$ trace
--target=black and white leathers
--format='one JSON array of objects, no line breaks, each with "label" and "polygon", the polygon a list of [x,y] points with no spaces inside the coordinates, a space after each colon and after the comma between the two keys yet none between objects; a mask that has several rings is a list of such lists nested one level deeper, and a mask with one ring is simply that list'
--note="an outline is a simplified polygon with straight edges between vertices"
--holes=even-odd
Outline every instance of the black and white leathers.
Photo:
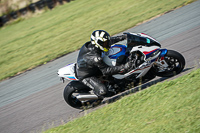
[{"label": "black and white leathers", "polygon": [[[101,58],[102,54],[103,51],[96,47],[91,42],[87,42],[81,47],[77,60],[77,76],[79,80],[80,81],[89,87],[94,90],[94,92],[97,96],[101,96],[107,93],[107,89],[103,83],[97,78],[95,77],[98,75],[111,75],[117,73],[118,73],[123,70],[124,70],[124,65],[119,66],[115,66],[111,67],[104,63],[102,57]],[[122,36],[113,37],[111,38],[111,42],[112,44],[123,40],[126,39],[126,36],[122,35]]]},{"label": "black and white leathers", "polygon": [[[123,68],[124,67],[123,65],[119,66],[115,66],[111,67],[104,63],[102,57],[101,58],[102,54],[103,51],[96,47],[94,47],[96,46],[90,43],[92,42],[87,42],[81,47],[77,60],[77,75],[80,80],[88,77],[95,76],[99,74],[107,75],[111,75],[120,72]],[[122,36],[113,37],[111,38],[111,42],[112,44],[123,40],[126,38],[123,34]]]}]

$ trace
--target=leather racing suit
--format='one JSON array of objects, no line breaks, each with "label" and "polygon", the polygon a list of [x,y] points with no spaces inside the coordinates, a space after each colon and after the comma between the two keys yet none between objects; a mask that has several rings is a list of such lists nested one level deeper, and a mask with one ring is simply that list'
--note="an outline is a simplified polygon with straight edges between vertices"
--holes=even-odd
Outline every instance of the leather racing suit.
[{"label": "leather racing suit", "polygon": [[[94,45],[89,41],[90,42],[86,42],[81,48],[77,59],[77,66],[76,68],[77,74],[79,81],[83,83],[92,89],[97,96],[101,96],[107,93],[107,89],[105,85],[97,78],[95,77],[98,75],[110,75],[118,73],[124,70],[124,65],[117,66],[113,66],[111,67],[104,63],[102,57],[102,51]],[[126,39],[126,35],[120,35],[122,36],[112,37],[111,38],[111,43],[113,44],[115,43],[123,40]]]}]

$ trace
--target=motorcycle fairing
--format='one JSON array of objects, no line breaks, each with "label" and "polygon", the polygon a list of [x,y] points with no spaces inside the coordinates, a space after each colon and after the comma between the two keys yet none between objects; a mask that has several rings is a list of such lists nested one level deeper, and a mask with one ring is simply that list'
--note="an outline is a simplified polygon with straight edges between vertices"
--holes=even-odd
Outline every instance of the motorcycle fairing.
[{"label": "motorcycle fairing", "polygon": [[161,53],[159,57],[164,57],[167,53],[167,49],[160,49]]},{"label": "motorcycle fairing", "polygon": [[[112,76],[117,79],[122,79],[127,77],[133,74],[140,74],[135,78],[138,78],[146,74],[149,70],[153,64],[153,63],[159,56],[161,52],[160,51],[160,47],[156,46],[150,46],[152,47],[144,46],[137,46],[132,48],[131,52],[138,51],[140,51],[144,56],[144,58],[145,62],[140,65],[140,66],[133,70],[125,74],[117,74]],[[116,60],[119,56],[124,55],[125,55],[125,51],[124,53],[126,47],[123,45],[116,45],[112,46],[108,53],[103,56],[104,62],[106,62],[107,65],[111,66],[115,66],[116,64]],[[120,50],[123,49],[124,49],[124,51]],[[114,57],[115,58],[110,58],[110,57]],[[121,48],[122,47],[124,48]]]},{"label": "motorcycle fairing", "polygon": [[[127,77],[133,74],[140,74],[138,75],[137,76],[136,78],[140,77],[144,75],[148,72],[152,65],[150,65],[152,64],[148,65],[142,68],[139,68],[139,67],[125,74],[117,74],[112,76],[117,79],[122,79]],[[146,63],[141,64],[143,65]]]},{"label": "motorcycle fairing", "polygon": [[76,78],[75,74],[75,70],[74,66],[75,68],[75,63],[71,63],[73,64],[68,64],[68,65],[64,67],[59,69],[57,74],[58,74],[59,77],[63,78],[64,77],[66,79],[70,80],[74,80],[75,81],[79,79],[77,78]]},{"label": "motorcycle fairing", "polygon": [[[116,64],[116,60],[119,56],[124,55],[126,55],[126,48],[128,48],[124,45],[120,45],[116,44],[118,45],[113,45],[110,50],[106,53],[105,52],[102,56],[105,63],[110,66],[115,66]],[[135,48],[134,46],[130,52],[131,53],[137,51],[139,51],[144,55],[145,59],[145,60],[151,57],[152,56],[154,56],[154,54],[156,51],[159,52],[160,47],[156,46],[150,46],[152,47],[144,46],[136,46]]]},{"label": "motorcycle fairing", "polygon": [[137,47],[133,47],[131,51],[131,53],[136,51],[140,51],[144,56],[146,60],[147,59],[152,56],[152,54],[156,52],[157,50],[157,53],[160,48],[161,47],[156,46],[150,46],[152,47],[144,46],[135,46]]},{"label": "motorcycle fairing", "polygon": [[158,49],[155,49],[151,51],[145,51],[141,52],[146,56],[146,59],[150,57],[154,52],[158,51]]},{"label": "motorcycle fairing", "polygon": [[107,56],[111,59],[117,59],[119,56],[124,55],[125,55],[126,51],[126,48],[128,48],[124,45],[117,45],[119,44],[112,46],[111,49],[108,54],[110,56]]},{"label": "motorcycle fairing", "polygon": [[116,44],[112,46],[108,52],[104,53],[103,53],[102,57],[104,62],[109,66],[114,66],[116,65],[116,61],[119,56],[127,54],[126,53],[126,48],[128,48],[124,45]]},{"label": "motorcycle fairing", "polygon": [[68,78],[70,80],[77,80],[75,77],[71,76],[66,76],[66,78]]},{"label": "motorcycle fairing", "polygon": [[[156,42],[159,43],[157,40],[150,36],[144,33],[137,33],[140,35],[147,38],[151,39]],[[147,43],[148,43],[148,42],[147,41]]]}]

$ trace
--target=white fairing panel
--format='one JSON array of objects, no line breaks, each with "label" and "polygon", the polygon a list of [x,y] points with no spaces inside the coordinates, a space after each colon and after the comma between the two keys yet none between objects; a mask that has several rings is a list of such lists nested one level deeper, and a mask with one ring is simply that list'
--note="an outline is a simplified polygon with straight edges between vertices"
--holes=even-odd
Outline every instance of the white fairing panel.
[{"label": "white fairing panel", "polygon": [[133,47],[131,51],[132,52],[136,51],[140,51],[142,54],[143,52],[143,54],[145,57],[146,60],[146,55],[147,55],[157,49],[160,49],[160,47],[156,46],[146,47],[148,46],[135,46],[137,47]]},{"label": "white fairing panel", "polygon": [[[135,48],[134,46],[130,52],[139,51],[144,55],[144,58],[145,62],[143,63],[135,69],[132,70],[125,74],[117,74],[112,76],[117,79],[122,79],[133,74],[135,74],[137,75],[136,79],[137,78],[144,76],[149,70],[153,64],[153,63],[158,57],[160,53],[159,51],[156,55],[152,56],[151,55],[151,54],[161,48],[157,46],[146,47],[148,46],[135,46]],[[121,48],[119,47],[112,47],[108,52],[103,55],[103,59],[106,64],[110,66],[115,66],[116,64],[116,59],[111,59],[110,56],[115,55],[120,52],[121,52]]]},{"label": "white fairing panel", "polygon": [[117,79],[122,79],[129,76],[133,74],[138,74],[138,76],[136,78],[142,77],[143,76],[148,72],[152,65],[153,64],[147,64],[143,63],[142,65],[146,64],[145,65],[145,67],[141,68],[140,69],[141,65],[137,68],[132,70],[129,72],[125,74],[118,74],[112,76]]},{"label": "white fairing panel", "polygon": [[59,69],[58,72],[58,76],[61,77],[62,77],[69,80],[78,80],[75,75],[75,69],[74,71],[75,63],[71,64],[68,64],[68,65],[64,67]]}]

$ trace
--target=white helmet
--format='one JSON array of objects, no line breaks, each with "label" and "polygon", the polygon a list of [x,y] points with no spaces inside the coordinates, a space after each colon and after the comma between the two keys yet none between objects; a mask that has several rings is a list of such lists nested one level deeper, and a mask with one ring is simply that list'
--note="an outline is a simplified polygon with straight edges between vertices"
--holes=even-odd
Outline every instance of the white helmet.
[{"label": "white helmet", "polygon": [[98,48],[105,52],[107,52],[111,46],[110,37],[109,33],[105,32],[107,31],[101,30],[95,30],[91,35],[91,43],[97,47]]}]

